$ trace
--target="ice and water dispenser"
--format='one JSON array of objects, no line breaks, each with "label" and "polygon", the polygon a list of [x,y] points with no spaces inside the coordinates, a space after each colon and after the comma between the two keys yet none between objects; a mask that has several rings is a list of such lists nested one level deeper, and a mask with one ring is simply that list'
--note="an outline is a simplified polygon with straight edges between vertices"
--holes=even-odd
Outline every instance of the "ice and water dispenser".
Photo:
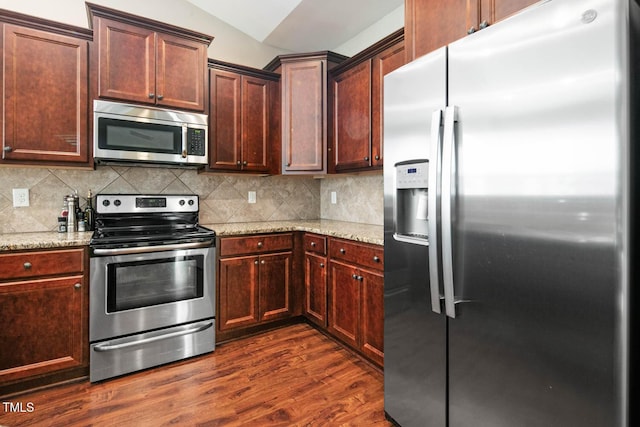
[{"label": "ice and water dispenser", "polygon": [[428,192],[429,160],[419,159],[421,160],[410,160],[396,163],[394,207],[394,239],[415,244],[428,245]]}]

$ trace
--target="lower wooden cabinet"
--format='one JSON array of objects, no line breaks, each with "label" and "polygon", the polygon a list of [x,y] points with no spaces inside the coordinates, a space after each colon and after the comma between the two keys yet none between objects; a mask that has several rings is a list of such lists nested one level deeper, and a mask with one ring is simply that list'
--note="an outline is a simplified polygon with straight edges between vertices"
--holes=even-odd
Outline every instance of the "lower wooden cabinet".
[{"label": "lower wooden cabinet", "polygon": [[54,382],[86,375],[88,366],[88,280],[85,247],[60,250],[8,253],[0,255],[0,305],[2,312],[0,318],[0,395]]},{"label": "lower wooden cabinet", "polygon": [[384,303],[383,248],[379,246],[332,238],[329,241],[329,252],[327,328],[329,333],[356,350],[381,367],[384,361]]},{"label": "lower wooden cabinet", "polygon": [[218,304],[217,319],[218,331],[222,332],[222,337],[226,337],[225,332],[246,328],[273,321],[287,318],[293,315],[292,306],[292,285],[293,241],[291,233],[270,235],[226,238],[220,239],[220,258],[218,268]]},{"label": "lower wooden cabinet", "polygon": [[305,293],[304,312],[306,317],[312,322],[323,328],[327,328],[327,273],[328,269],[326,253],[326,237],[314,234],[305,233],[303,240],[303,244],[305,252],[304,261],[304,275]]}]

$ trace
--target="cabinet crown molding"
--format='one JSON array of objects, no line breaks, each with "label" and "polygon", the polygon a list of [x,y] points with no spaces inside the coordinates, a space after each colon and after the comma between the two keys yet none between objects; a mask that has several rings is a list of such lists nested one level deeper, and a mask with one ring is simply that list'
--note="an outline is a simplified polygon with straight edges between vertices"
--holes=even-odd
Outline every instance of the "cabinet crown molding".
[{"label": "cabinet crown molding", "polygon": [[93,27],[93,18],[96,17],[111,19],[129,24],[172,35],[210,45],[214,37],[209,35],[147,18],[135,15],[87,2],[86,4],[90,27]]},{"label": "cabinet crown molding", "polygon": [[3,9],[0,9],[0,23],[11,24],[30,28],[56,34],[66,36],[73,37],[90,41],[93,39],[93,31],[90,29],[84,28],[49,20]]}]

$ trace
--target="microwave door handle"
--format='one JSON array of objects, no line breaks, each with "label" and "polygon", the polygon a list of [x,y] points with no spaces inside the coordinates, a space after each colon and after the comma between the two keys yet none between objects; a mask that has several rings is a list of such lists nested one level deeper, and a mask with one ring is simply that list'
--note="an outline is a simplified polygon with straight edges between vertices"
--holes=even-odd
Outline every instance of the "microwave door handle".
[{"label": "microwave door handle", "polygon": [[182,154],[181,152],[182,158],[186,159],[188,155],[188,149],[187,151],[188,145],[188,128],[187,124],[182,124]]}]

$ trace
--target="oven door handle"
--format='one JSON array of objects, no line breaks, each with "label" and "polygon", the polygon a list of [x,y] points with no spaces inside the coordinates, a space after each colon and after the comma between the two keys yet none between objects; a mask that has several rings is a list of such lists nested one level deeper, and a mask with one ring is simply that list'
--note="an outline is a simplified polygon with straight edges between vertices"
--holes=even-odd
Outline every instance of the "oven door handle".
[{"label": "oven door handle", "polygon": [[205,330],[213,326],[213,322],[208,322],[208,323],[199,325],[195,327],[180,331],[174,332],[134,341],[110,345],[104,344],[95,346],[94,350],[98,352],[105,352],[118,350],[130,347],[142,345],[161,340],[178,337],[180,336],[194,334]]},{"label": "oven door handle", "polygon": [[159,245],[139,247],[116,248],[106,249],[94,248],[92,252],[95,255],[118,255],[133,254],[155,252],[172,250],[176,250],[200,248],[211,247],[213,242],[212,239],[208,241],[165,245]]}]

